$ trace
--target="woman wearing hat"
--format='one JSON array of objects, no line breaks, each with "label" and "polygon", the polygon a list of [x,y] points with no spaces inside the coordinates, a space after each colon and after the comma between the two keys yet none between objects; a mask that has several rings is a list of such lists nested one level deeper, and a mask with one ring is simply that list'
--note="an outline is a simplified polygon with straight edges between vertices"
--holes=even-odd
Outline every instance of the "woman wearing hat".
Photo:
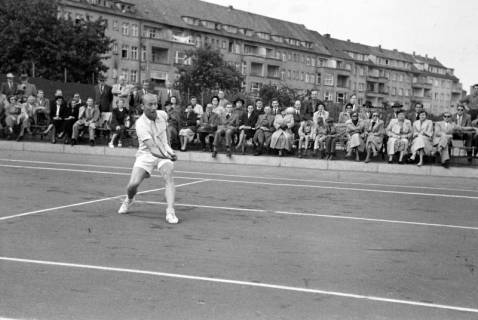
[{"label": "woman wearing hat", "polygon": [[293,143],[294,136],[292,130],[294,126],[294,118],[295,110],[292,106],[288,108],[283,110],[281,114],[276,115],[274,121],[274,126],[276,129],[271,137],[271,149],[275,149],[278,150],[279,157],[283,155],[283,150],[290,151]]},{"label": "woman wearing hat", "polygon": [[371,120],[367,122],[365,126],[366,140],[366,150],[367,154],[366,156],[365,163],[370,162],[371,154],[375,157],[377,156],[379,151],[382,149],[383,143],[383,138],[385,133],[384,124],[383,120],[380,119],[380,115],[376,110],[372,114]]},{"label": "woman wearing hat", "polygon": [[360,161],[360,155],[359,153],[364,151],[364,141],[363,141],[365,125],[363,120],[359,119],[358,111],[357,113],[356,111],[351,113],[351,119],[346,122],[346,133],[348,137],[347,142],[347,152],[346,157],[349,158],[352,156],[352,153],[355,153],[356,161]]},{"label": "woman wearing hat", "polygon": [[396,152],[400,152],[399,159],[399,164],[403,164],[403,157],[408,151],[409,144],[409,140],[412,135],[412,126],[410,120],[405,119],[405,114],[404,110],[399,110],[397,114],[397,118],[391,120],[389,124],[386,129],[387,137],[388,135],[387,148],[387,152],[389,157],[388,162],[391,163]]}]

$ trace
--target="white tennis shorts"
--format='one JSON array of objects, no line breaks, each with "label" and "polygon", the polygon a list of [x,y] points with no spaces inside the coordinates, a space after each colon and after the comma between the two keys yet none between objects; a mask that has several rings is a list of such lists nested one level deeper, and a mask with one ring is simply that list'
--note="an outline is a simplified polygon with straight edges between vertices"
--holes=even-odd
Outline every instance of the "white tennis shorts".
[{"label": "white tennis shorts", "polygon": [[162,159],[152,156],[154,155],[148,154],[140,154],[136,156],[136,160],[134,164],[134,167],[138,167],[144,169],[150,175],[151,175],[155,167],[159,171],[161,167],[168,163],[168,162],[172,164],[173,162],[169,159]]}]

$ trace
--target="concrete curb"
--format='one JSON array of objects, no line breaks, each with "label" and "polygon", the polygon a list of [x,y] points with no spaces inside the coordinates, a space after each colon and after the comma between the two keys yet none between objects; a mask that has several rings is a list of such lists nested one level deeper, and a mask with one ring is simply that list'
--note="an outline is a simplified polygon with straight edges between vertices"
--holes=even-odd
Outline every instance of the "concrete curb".
[{"label": "concrete curb", "polygon": [[[346,161],[339,160],[329,161],[317,159],[299,159],[291,157],[273,157],[263,156],[257,157],[249,155],[235,155],[231,158],[227,158],[225,154],[218,154],[214,160],[210,153],[189,151],[185,153],[178,152],[178,159],[183,161],[249,165],[274,167],[301,168],[325,170],[349,171],[394,174],[399,174],[427,176],[452,177],[473,178],[478,179],[478,168],[456,167],[446,169],[436,165],[430,165],[419,167],[412,165],[403,165],[374,162],[366,164],[362,162]],[[0,142],[0,150],[46,152],[91,155],[100,155],[130,157],[134,157],[137,149],[129,148],[118,148],[112,149],[105,146],[93,146],[77,145],[73,147],[69,145],[38,142],[29,142],[3,141]]]}]

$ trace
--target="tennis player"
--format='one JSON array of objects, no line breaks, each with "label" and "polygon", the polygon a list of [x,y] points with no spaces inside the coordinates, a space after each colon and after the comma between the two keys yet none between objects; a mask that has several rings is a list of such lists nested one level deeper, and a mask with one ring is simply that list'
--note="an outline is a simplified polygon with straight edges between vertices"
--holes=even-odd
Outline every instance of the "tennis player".
[{"label": "tennis player", "polygon": [[155,167],[158,170],[165,181],[165,195],[167,204],[166,215],[166,222],[173,224],[178,223],[178,219],[175,214],[174,206],[175,196],[175,187],[173,179],[173,172],[174,166],[173,162],[178,158],[168,143],[166,130],[168,115],[163,111],[157,110],[158,106],[157,96],[150,94],[143,95],[143,114],[139,117],[135,123],[136,131],[139,143],[139,147],[136,156],[136,160],[133,167],[130,180],[127,189],[127,196],[124,200],[118,212],[118,213],[123,214],[127,213],[132,205],[139,186],[145,178],[149,178]]}]

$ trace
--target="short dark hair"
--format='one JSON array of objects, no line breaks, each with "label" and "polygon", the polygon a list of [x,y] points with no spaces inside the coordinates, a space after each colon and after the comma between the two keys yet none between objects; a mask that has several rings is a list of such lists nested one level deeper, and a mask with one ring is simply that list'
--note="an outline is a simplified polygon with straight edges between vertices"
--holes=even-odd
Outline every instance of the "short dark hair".
[{"label": "short dark hair", "polygon": [[197,98],[196,96],[192,96],[191,95],[190,100],[194,99],[198,99]]},{"label": "short dark hair", "polygon": [[353,104],[349,103],[348,102],[345,106],[345,108],[346,108],[350,107],[353,108]]},{"label": "short dark hair", "polygon": [[272,98],[271,103],[275,101],[279,102],[279,99],[277,97],[273,97],[275,98]]},{"label": "short dark hair", "polygon": [[217,95],[214,95],[213,97],[212,95],[211,102],[216,98],[218,101],[219,103],[220,99]]},{"label": "short dark hair", "polygon": [[420,115],[424,113],[427,117],[428,115],[428,114],[425,110],[422,110],[417,114]]}]

